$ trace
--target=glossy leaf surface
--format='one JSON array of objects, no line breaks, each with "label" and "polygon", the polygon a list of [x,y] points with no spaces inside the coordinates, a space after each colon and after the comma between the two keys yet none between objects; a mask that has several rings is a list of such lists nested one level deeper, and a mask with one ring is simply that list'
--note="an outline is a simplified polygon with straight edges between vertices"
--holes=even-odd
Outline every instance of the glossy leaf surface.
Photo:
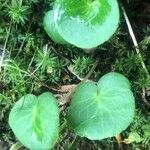
[{"label": "glossy leaf surface", "polygon": [[15,105],[12,109],[9,116],[9,123],[14,133],[21,143],[28,148],[32,150],[47,150],[52,149],[56,142],[57,142],[59,129],[59,113],[58,106],[56,102],[56,100],[52,94],[47,92],[48,93],[44,93],[38,97],[35,96],[31,94],[29,94],[23,97],[18,101],[17,101]]},{"label": "glossy leaf surface", "polygon": [[97,84],[89,82],[81,84],[77,89],[76,93],[74,95],[72,100],[71,105],[68,111],[68,121],[70,125],[74,130],[76,134],[82,137],[86,137],[93,140],[98,140],[114,136],[120,133],[127,128],[132,121],[134,116],[135,107],[134,98],[132,92],[130,88],[130,84],[127,78],[126,78],[122,75],[121,74],[112,72],[105,75],[99,80]]},{"label": "glossy leaf surface", "polygon": [[51,39],[57,43],[62,44],[67,44],[67,42],[61,37],[56,28],[54,20],[54,12],[52,11],[48,11],[50,12],[47,12],[44,18],[44,28],[47,33]]},{"label": "glossy leaf surface", "polygon": [[118,5],[116,0],[63,0],[57,0],[56,3],[54,10],[54,21],[58,32],[64,40],[78,47],[83,48],[92,48],[97,46],[108,40],[110,38],[117,28],[119,20],[119,12]]}]

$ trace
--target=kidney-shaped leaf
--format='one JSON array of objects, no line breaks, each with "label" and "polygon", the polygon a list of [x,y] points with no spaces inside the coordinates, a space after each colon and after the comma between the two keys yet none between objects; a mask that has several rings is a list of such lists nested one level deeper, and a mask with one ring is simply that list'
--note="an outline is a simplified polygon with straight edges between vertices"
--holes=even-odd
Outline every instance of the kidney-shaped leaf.
[{"label": "kidney-shaped leaf", "polygon": [[92,48],[97,46],[108,40],[112,35],[114,33],[118,26],[119,18],[119,10],[117,2],[117,0],[58,0],[54,8],[54,19],[57,30],[59,34],[66,41],[78,47],[83,48]]},{"label": "kidney-shaped leaf", "polygon": [[14,133],[21,143],[28,148],[32,150],[47,150],[52,149],[56,142],[57,142],[59,129],[59,111],[58,106],[56,100],[52,94],[47,92],[45,93],[44,93],[38,97],[35,96],[31,94],[28,94],[24,96],[18,101],[17,101],[15,105],[12,109],[9,116],[9,123]]},{"label": "kidney-shaped leaf", "polygon": [[68,121],[70,125],[78,135],[82,137],[86,137],[93,140],[98,140],[114,136],[118,134],[127,128],[132,121],[134,116],[135,107],[134,98],[132,92],[130,88],[130,84],[127,78],[122,75],[121,74],[112,72],[105,75],[99,80],[97,84],[89,82],[81,84],[77,89],[76,93],[74,95],[72,100],[71,105],[68,111]]}]

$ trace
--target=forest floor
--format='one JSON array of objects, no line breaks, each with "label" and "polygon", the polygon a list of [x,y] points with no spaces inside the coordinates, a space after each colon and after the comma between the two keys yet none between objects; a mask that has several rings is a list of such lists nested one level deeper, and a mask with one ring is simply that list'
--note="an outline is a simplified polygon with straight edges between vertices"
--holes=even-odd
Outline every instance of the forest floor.
[{"label": "forest floor", "polygon": [[[9,113],[15,102],[25,94],[30,93],[37,95],[41,94],[42,92],[49,91],[55,94],[58,98],[61,110],[61,124],[66,116],[66,106],[68,106],[68,100],[65,95],[88,74],[97,58],[99,59],[98,64],[89,79],[97,82],[101,76],[111,71],[115,71],[123,74],[130,80],[136,101],[136,114],[134,120],[128,128],[120,134],[122,137],[121,142],[122,149],[127,150],[150,150],[150,80],[149,76],[150,70],[150,3],[146,0],[124,0],[124,7],[130,20],[135,36],[137,40],[141,56],[146,67],[147,71],[143,67],[135,46],[129,33],[127,25],[121,7],[120,10],[121,14],[119,27],[117,31],[109,41],[97,47],[95,52],[90,53],[86,53],[81,49],[71,46],[65,46],[54,43],[46,34],[43,28],[43,18],[45,13],[52,4],[53,0],[24,0],[22,6],[17,6],[10,0],[0,0],[0,58],[3,57],[2,66],[0,63],[0,150],[8,150],[17,140],[9,126],[8,121]],[[63,150],[71,149],[82,150],[115,150],[120,148],[115,138],[110,138],[99,141],[91,141],[85,138],[78,137],[74,142],[74,132],[65,129],[62,134],[59,142],[54,149]],[[21,13],[17,15],[17,7]]]}]

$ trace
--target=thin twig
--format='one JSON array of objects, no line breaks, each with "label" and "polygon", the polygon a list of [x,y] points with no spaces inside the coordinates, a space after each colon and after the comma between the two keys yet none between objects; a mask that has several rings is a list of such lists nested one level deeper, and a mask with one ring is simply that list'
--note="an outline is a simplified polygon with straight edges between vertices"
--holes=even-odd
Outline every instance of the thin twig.
[{"label": "thin twig", "polygon": [[[97,58],[94,64],[91,69],[88,73],[85,78],[81,78],[76,74],[74,73],[72,68],[70,67],[68,67],[69,71],[74,75],[82,82],[86,81],[87,80],[88,80],[93,73],[97,65],[98,65],[99,59]],[[91,80],[89,80],[89,81],[90,81]]]},{"label": "thin twig", "polygon": [[16,142],[15,144],[11,146],[10,150],[18,150],[22,147],[24,146],[19,142]]},{"label": "thin twig", "polygon": [[145,72],[147,75],[148,80],[150,77],[150,75],[143,60],[143,58],[140,52],[139,45],[138,47],[138,42],[137,41],[134,33],[130,22],[124,7],[121,3],[121,6],[125,20],[128,28],[129,33],[132,39],[132,41],[134,45],[136,51],[138,55],[142,66],[145,71]]},{"label": "thin twig", "polygon": [[146,96],[146,91],[144,87],[142,90],[143,91],[142,94],[142,98],[146,105],[150,108],[150,103],[147,101]]},{"label": "thin twig", "polygon": [[31,66],[34,60],[36,53],[36,51],[35,51],[33,56],[28,66],[27,72],[29,72]]},{"label": "thin twig", "polygon": [[[66,62],[66,65],[71,63],[71,61],[70,60],[66,58],[60,53],[52,46],[51,47],[52,51],[59,57]],[[71,73],[75,76],[81,81],[84,79],[80,77],[73,71],[73,67],[72,66],[68,66],[70,67],[67,67],[70,72]]]},{"label": "thin twig", "polygon": [[118,144],[119,148],[119,150],[123,150],[122,139],[122,138],[121,134],[119,134],[115,136],[115,138]]},{"label": "thin twig", "polygon": [[59,132],[62,133],[67,126],[68,124],[67,120],[65,119],[61,126],[60,127]]},{"label": "thin twig", "polygon": [[31,77],[34,73],[35,75],[35,72],[39,71],[38,70],[42,65],[44,61],[45,56],[46,58],[48,47],[48,45],[46,45],[46,48],[44,52],[44,58],[43,59],[37,67],[31,74]]},{"label": "thin twig", "polygon": [[70,62],[70,60],[66,58],[60,53],[52,46],[50,47],[53,52],[59,57],[63,59],[61,60],[64,60],[66,63],[67,64],[71,63]]},{"label": "thin twig", "polygon": [[75,73],[72,65],[71,65],[67,67],[71,74],[72,73],[74,76],[77,76],[75,77],[81,81],[84,79],[82,78]]},{"label": "thin twig", "polygon": [[98,64],[99,60],[98,58],[97,58],[94,64],[89,72],[81,82],[85,82],[86,80],[90,78]]},{"label": "thin twig", "polygon": [[78,141],[78,136],[76,134],[72,142],[69,144],[68,149],[68,150],[72,150],[76,148],[75,147]]},{"label": "thin twig", "polygon": [[[122,9],[125,20],[127,25],[128,29],[130,35],[136,51],[138,55],[139,59],[141,63],[142,68],[144,69],[148,80],[149,78],[150,80],[150,75],[146,66],[143,60],[142,54],[141,54],[137,40],[134,33],[129,19],[126,12],[124,7],[123,4],[120,4]],[[142,96],[144,102],[149,108],[150,106],[150,105],[148,101],[147,101],[145,97],[145,93],[143,93]],[[143,92],[145,91],[145,88],[142,88]]]},{"label": "thin twig", "polygon": [[26,40],[26,38],[24,38],[18,52],[15,57],[14,59],[16,59],[18,57],[22,50],[25,42]]},{"label": "thin twig", "polygon": [[11,25],[10,25],[7,35],[3,49],[2,56],[0,58],[0,73],[2,68],[2,67],[4,59],[4,58],[6,51],[6,47],[9,37],[11,29]]},{"label": "thin twig", "polygon": [[[83,80],[78,83],[78,85],[83,83],[87,81],[89,79],[87,78],[91,78],[90,77],[93,73],[98,64],[99,60],[98,58],[97,58],[94,64],[88,73]],[[75,91],[77,86],[74,88],[68,93],[67,94],[66,98],[68,101],[69,103],[69,101],[73,95]]]}]

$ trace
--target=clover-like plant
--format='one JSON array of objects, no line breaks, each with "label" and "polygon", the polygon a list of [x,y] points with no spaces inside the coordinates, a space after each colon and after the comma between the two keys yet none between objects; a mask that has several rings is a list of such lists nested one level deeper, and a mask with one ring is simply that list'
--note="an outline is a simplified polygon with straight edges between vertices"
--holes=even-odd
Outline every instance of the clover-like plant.
[{"label": "clover-like plant", "polygon": [[[96,83],[90,82],[86,82],[79,85],[76,90],[71,102],[68,112],[67,119],[68,125],[74,130],[76,134],[82,137],[86,137],[92,140],[100,140],[105,138],[112,137],[118,134],[127,128],[132,121],[134,116],[135,106],[133,93],[132,93],[130,84],[127,78],[122,75],[118,73],[111,72],[105,75]],[[59,112],[57,103],[55,97],[50,93],[47,92],[37,97],[31,94],[22,97],[15,105],[10,112],[9,121],[10,126],[18,139],[23,145],[32,150],[48,150],[53,148],[58,138],[59,126]]]},{"label": "clover-like plant", "polygon": [[31,94],[28,94],[24,96],[18,101],[17,102],[11,111],[9,117],[9,123],[14,133],[18,139],[23,145],[32,150],[47,150],[52,149],[56,142],[57,142],[59,129],[59,111],[57,103],[55,98],[51,93],[45,92],[47,93],[44,93],[38,97],[35,96]]},{"label": "clover-like plant", "polygon": [[48,35],[56,42],[61,44],[65,44],[69,43],[74,45],[78,47],[86,49],[93,48],[103,43],[109,39],[116,30],[118,26],[119,18],[119,10],[117,0],[56,0],[54,4],[53,10],[47,12],[44,18],[44,27]]},{"label": "clover-like plant", "polygon": [[68,122],[70,125],[74,130],[76,134],[82,137],[86,137],[89,139],[94,140],[98,140],[106,138],[115,136],[120,133],[127,128],[132,121],[134,116],[135,107],[134,98],[133,93],[132,95],[130,84],[127,78],[122,75],[121,74],[112,72],[105,75],[99,80],[97,84],[89,82],[81,84],[77,89],[75,94],[73,97],[68,113]]}]

